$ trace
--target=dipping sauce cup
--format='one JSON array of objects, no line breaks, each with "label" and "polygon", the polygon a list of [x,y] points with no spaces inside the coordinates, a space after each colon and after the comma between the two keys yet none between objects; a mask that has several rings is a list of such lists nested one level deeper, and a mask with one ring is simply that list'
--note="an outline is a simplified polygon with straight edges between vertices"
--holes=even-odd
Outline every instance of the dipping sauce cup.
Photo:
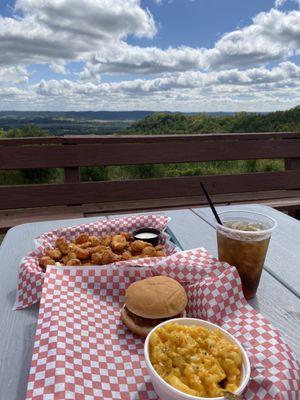
[{"label": "dipping sauce cup", "polygon": [[259,283],[270,240],[272,232],[278,223],[271,217],[258,213],[247,211],[227,211],[219,213],[219,215],[223,225],[216,223],[218,250],[219,261],[224,261],[236,267],[241,278],[243,292],[246,299],[249,300],[255,296]]},{"label": "dipping sauce cup", "polygon": [[141,240],[150,243],[154,246],[157,246],[159,243],[160,236],[161,232],[159,230],[152,228],[151,228],[145,227],[147,228],[142,228],[135,230],[132,234],[134,238],[134,240]]}]

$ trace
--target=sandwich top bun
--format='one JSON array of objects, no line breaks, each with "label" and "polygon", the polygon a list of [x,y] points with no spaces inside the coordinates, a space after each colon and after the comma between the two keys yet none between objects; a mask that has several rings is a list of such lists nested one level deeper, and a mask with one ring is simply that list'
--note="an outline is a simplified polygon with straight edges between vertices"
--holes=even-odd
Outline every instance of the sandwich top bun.
[{"label": "sandwich top bun", "polygon": [[143,318],[158,319],[172,317],[179,314],[186,309],[187,301],[187,297],[184,288],[174,279],[164,276],[155,276],[142,280],[138,281],[130,285],[126,292],[125,299],[126,307],[133,313]]},{"label": "sandwich top bun", "polygon": [[155,326],[168,319],[175,317],[181,317],[185,316],[185,310],[187,303],[187,297],[184,289],[177,281],[165,276],[156,276],[132,283],[128,288],[125,295],[125,303],[121,311],[121,318],[125,325],[134,333],[145,337]]}]

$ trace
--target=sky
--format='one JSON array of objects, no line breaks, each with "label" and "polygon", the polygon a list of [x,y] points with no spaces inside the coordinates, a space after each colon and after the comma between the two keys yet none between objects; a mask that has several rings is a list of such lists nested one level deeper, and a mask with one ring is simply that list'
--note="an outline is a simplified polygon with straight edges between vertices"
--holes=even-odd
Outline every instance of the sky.
[{"label": "sky", "polygon": [[0,0],[0,110],[51,110],[55,111],[76,110],[142,110],[200,112],[219,111],[268,111],[289,109],[300,104],[300,0]]}]

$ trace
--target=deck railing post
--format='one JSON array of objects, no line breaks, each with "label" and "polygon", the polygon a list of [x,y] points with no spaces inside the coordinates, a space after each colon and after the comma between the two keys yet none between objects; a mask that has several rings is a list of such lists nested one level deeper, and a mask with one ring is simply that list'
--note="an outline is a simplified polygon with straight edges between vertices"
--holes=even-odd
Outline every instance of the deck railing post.
[{"label": "deck railing post", "polygon": [[[300,170],[300,158],[290,158],[284,160],[285,162],[285,169],[286,171],[295,170]],[[288,214],[293,217],[299,219],[300,219],[300,207],[290,207],[289,211],[288,209]]]},{"label": "deck railing post", "polygon": [[[81,178],[80,173],[80,167],[78,166],[74,167],[64,167],[64,182],[68,183],[71,182],[80,182]],[[68,146],[72,144],[67,143],[63,143],[63,146]]]},{"label": "deck railing post", "polygon": [[300,170],[300,158],[291,158],[289,159],[285,159],[285,170]]},{"label": "deck railing post", "polygon": [[[80,167],[78,166],[74,167],[64,167],[64,182],[67,183],[76,183],[81,181],[80,171]],[[68,146],[72,144],[67,143],[63,143],[63,146]],[[68,206],[71,205],[66,202],[67,203],[66,205]],[[79,202],[78,205],[81,205],[81,202]]]},{"label": "deck railing post", "polygon": [[64,182],[68,183],[71,182],[80,182],[80,168],[78,167],[65,167],[64,170]]}]

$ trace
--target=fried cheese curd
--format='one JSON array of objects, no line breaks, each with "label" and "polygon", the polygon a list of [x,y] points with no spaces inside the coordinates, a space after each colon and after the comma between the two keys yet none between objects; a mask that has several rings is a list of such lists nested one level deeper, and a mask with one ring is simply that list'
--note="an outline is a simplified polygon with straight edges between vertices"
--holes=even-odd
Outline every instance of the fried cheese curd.
[{"label": "fried cheese curd", "polygon": [[160,257],[166,255],[165,247],[161,245],[154,247],[149,243],[139,240],[135,241],[132,235],[127,232],[120,232],[114,235],[108,235],[100,237],[83,233],[75,237],[73,241],[68,242],[65,238],[61,237],[56,240],[56,247],[47,249],[44,254],[40,257],[39,262],[40,267],[45,270],[48,265],[74,266],[103,265],[115,262],[145,257]]},{"label": "fried cheese curd", "polygon": [[151,334],[149,341],[149,350],[150,360],[155,370],[165,381],[178,390],[190,395],[210,398],[215,397],[223,396],[223,390],[227,390],[233,392],[238,389],[241,379],[242,359],[242,355],[238,347],[225,338],[221,331],[217,330],[210,331],[202,326],[185,326],[174,323],[169,323],[159,328]]}]

